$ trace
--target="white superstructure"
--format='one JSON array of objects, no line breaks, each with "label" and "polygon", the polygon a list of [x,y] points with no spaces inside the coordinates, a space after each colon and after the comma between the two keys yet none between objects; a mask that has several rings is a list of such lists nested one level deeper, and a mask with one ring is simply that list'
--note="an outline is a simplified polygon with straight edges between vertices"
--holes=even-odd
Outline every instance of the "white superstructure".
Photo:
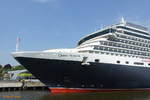
[{"label": "white superstructure", "polygon": [[21,52],[15,53],[14,57],[15,56],[21,56],[34,58],[51,59],[63,60],[74,61],[81,61],[82,64],[89,65],[88,61],[89,62],[103,63],[118,64],[133,66],[146,67],[150,67],[150,36],[148,32],[147,28],[127,22],[123,19],[122,19],[120,23],[115,25],[109,26],[107,27],[90,34],[84,37],[78,42],[78,46],[76,48],[72,49],[54,49],[37,52]]},{"label": "white superstructure", "polygon": [[127,22],[124,20],[123,19],[120,23],[103,29],[86,36],[80,40],[78,44],[77,49],[80,49],[79,52],[84,54],[85,53],[92,55],[87,58],[94,58],[91,60],[95,61],[94,60],[98,62],[105,63],[122,64],[134,66],[138,66],[149,67],[150,65],[150,36],[148,32],[147,28],[137,25]]}]

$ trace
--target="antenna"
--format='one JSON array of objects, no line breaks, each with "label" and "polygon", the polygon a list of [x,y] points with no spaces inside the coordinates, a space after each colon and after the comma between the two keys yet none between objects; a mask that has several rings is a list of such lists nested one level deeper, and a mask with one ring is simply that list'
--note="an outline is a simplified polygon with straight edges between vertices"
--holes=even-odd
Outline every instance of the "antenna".
[{"label": "antenna", "polygon": [[126,22],[124,18],[125,17],[122,17],[120,23],[121,23],[125,24]]},{"label": "antenna", "polygon": [[19,51],[20,41],[20,37],[17,37],[16,44],[16,52]]}]

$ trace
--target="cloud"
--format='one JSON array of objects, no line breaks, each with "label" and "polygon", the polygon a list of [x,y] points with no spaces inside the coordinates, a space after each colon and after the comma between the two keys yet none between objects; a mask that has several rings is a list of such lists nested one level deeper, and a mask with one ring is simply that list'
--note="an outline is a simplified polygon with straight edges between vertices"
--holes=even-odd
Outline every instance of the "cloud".
[{"label": "cloud", "polygon": [[57,0],[33,0],[33,1],[41,3],[46,3],[51,2],[55,2]]}]

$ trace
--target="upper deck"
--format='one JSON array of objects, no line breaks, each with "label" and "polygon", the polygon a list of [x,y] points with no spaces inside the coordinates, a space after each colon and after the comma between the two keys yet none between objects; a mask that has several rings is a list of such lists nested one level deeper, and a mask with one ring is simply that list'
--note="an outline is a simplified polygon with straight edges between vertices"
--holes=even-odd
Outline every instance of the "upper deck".
[{"label": "upper deck", "polygon": [[[114,33],[117,29],[121,29],[130,31],[134,32],[135,36],[142,37],[140,38],[150,39],[150,37],[148,36],[150,36],[147,28],[142,26],[127,22],[125,22],[124,20],[122,21],[118,24],[117,24],[110,26],[107,27],[92,33],[84,37],[79,40],[78,45],[80,45],[86,41],[87,41],[96,37],[106,34],[110,33]],[[131,35],[133,35],[132,33]]]}]

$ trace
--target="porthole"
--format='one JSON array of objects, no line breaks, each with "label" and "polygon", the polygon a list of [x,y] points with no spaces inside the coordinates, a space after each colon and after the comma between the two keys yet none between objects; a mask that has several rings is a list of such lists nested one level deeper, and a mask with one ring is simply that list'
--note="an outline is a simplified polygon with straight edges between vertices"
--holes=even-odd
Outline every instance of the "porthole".
[{"label": "porthole", "polygon": [[129,64],[128,60],[127,62],[126,60],[126,64]]},{"label": "porthole", "polygon": [[109,55],[109,53],[106,53],[106,55]]},{"label": "porthole", "polygon": [[120,61],[117,61],[117,63],[120,63]]},{"label": "porthole", "polygon": [[104,87],[103,84],[100,84],[100,87],[103,88]]},{"label": "porthole", "polygon": [[83,85],[82,83],[81,87],[85,87],[84,83]]},{"label": "porthole", "polygon": [[95,59],[95,63],[96,61],[98,64],[99,60],[100,59]]},{"label": "porthole", "polygon": [[95,87],[95,85],[93,84],[91,84],[90,87]]},{"label": "porthole", "polygon": [[111,55],[114,55],[112,52]]}]

